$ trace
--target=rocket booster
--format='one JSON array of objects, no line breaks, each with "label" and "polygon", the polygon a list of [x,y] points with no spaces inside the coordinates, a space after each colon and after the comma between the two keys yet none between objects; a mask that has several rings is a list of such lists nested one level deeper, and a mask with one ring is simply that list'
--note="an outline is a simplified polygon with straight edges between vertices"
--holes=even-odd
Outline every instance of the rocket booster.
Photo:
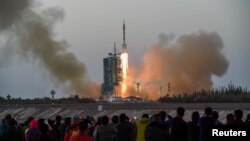
[{"label": "rocket booster", "polygon": [[120,56],[121,61],[122,77],[121,94],[123,94],[120,96],[125,97],[126,93],[127,86],[127,82],[128,66],[128,59],[127,46],[125,38],[125,23],[123,20],[123,37],[122,52]]},{"label": "rocket booster", "polygon": [[127,53],[127,46],[125,38],[125,21],[123,21],[123,40],[122,49],[122,53]]}]

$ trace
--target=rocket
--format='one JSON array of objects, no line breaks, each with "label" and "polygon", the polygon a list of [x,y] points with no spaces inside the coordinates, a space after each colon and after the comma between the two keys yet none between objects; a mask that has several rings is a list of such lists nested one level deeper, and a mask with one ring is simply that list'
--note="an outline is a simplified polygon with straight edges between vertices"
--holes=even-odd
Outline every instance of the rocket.
[{"label": "rocket", "polygon": [[122,49],[122,53],[127,53],[127,46],[125,38],[125,21],[123,19],[123,40]]},{"label": "rocket", "polygon": [[124,97],[126,95],[127,83],[128,66],[128,59],[127,46],[125,38],[125,22],[123,19],[123,39],[122,48],[122,52],[120,56],[121,64],[122,80],[121,89],[122,97]]}]

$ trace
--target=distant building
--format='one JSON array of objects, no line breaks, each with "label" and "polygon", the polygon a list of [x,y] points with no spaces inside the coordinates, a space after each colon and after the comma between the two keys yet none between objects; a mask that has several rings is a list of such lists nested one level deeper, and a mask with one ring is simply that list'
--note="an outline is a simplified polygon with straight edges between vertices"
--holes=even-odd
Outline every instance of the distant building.
[{"label": "distant building", "polygon": [[109,56],[103,59],[103,76],[104,81],[102,85],[102,95],[104,96],[108,96],[112,95],[117,96],[117,94],[116,87],[120,84],[118,83],[122,80],[121,63],[121,62],[119,54],[116,53],[116,46],[114,43],[114,53],[109,53]]},{"label": "distant building", "polygon": [[119,97],[110,97],[106,100],[109,102],[143,102],[143,99],[139,97],[133,96],[131,96],[124,98],[117,96]]}]

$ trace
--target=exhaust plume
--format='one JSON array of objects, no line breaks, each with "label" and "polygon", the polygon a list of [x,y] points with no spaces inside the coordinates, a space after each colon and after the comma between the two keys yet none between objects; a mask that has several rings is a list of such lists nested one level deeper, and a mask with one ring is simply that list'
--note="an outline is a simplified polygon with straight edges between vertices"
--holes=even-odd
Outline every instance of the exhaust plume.
[{"label": "exhaust plume", "polygon": [[21,18],[21,16],[22,12],[30,6],[30,0],[1,0],[0,3],[0,30],[6,29],[14,24],[15,22]]},{"label": "exhaust plume", "polygon": [[[34,62],[39,63],[50,75],[52,79],[58,85],[63,85],[67,93],[74,91],[80,96],[91,97],[96,97],[99,92],[96,84],[92,82],[87,78],[85,65],[81,62],[71,53],[67,51],[68,43],[64,40],[58,41],[54,39],[53,29],[56,22],[60,21],[64,18],[64,13],[62,9],[57,7],[47,9],[39,11],[32,9],[31,3],[34,1],[26,0],[3,0],[0,5],[2,11],[0,17],[0,30],[3,29],[7,30],[15,35],[15,38],[13,38],[12,43],[17,42],[17,46],[15,47],[14,51],[10,51],[14,54],[17,53],[20,58],[26,61],[31,60]],[[4,48],[8,47],[9,50],[14,50],[9,45]],[[10,10],[8,8],[11,6]]]},{"label": "exhaust plume", "polygon": [[[226,73],[229,64],[225,57],[221,51],[223,48],[223,43],[219,35],[215,32],[210,33],[203,31],[199,31],[198,33],[194,33],[190,35],[184,35],[177,39],[176,43],[174,43],[174,35],[172,34],[166,35],[162,33],[159,37],[159,43],[151,47],[145,52],[143,65],[139,68],[135,68],[130,72],[132,72],[131,77],[136,79],[140,84],[140,95],[145,98],[150,99],[156,99],[161,96],[160,91],[160,87],[162,87],[162,96],[167,94],[172,95],[177,95],[183,93],[189,93],[193,92],[197,90],[209,89],[213,86],[212,78],[212,74],[219,77]],[[129,85],[133,86],[134,82],[130,80],[131,84]],[[168,88],[168,84],[170,84],[170,94]],[[131,92],[136,90],[132,88]]]}]

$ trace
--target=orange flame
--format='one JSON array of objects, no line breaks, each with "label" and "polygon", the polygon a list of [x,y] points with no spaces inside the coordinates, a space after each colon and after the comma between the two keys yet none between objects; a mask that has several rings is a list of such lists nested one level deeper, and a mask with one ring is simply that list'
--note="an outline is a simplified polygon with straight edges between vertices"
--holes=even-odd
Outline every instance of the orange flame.
[{"label": "orange flame", "polygon": [[125,52],[121,54],[120,59],[121,57],[121,62],[122,76],[122,82],[121,87],[122,85],[121,92],[121,97],[125,97],[126,96],[127,86],[127,78],[128,64],[128,54]]}]

